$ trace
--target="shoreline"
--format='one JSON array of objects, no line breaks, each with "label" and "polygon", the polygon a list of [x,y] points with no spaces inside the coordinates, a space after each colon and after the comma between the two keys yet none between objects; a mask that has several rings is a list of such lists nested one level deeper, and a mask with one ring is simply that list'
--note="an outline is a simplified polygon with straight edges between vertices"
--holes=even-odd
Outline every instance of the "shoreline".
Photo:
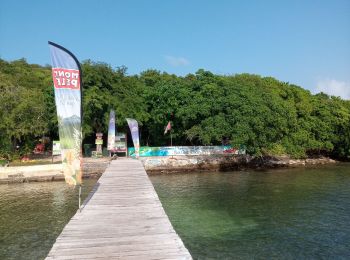
[{"label": "shoreline", "polygon": [[[65,180],[63,173],[62,164],[53,163],[49,164],[32,165],[24,166],[20,166],[0,167],[0,184],[2,184],[32,182],[61,181]],[[90,178],[99,178],[105,170],[109,164],[111,158],[100,158],[96,159],[90,158],[84,158],[82,172],[83,170],[83,179]]]},{"label": "shoreline", "polygon": [[[203,155],[201,156],[180,156],[158,157],[140,157],[139,159],[143,164],[148,175],[197,172],[200,171],[213,171],[217,172],[245,170],[248,169],[257,170],[279,168],[301,167],[310,166],[332,164],[339,162],[326,157],[302,159],[291,159],[287,157],[277,157],[267,156],[257,157],[246,155]],[[64,177],[62,168],[62,164],[43,164],[41,165],[0,167],[0,184],[31,182],[58,181],[63,181]],[[111,158],[84,158],[83,165],[83,178],[99,178],[103,173],[111,161]]]},{"label": "shoreline", "polygon": [[263,156],[259,157],[247,155],[209,155],[207,156],[184,156],[162,157],[157,157],[139,158],[143,163],[146,170],[149,175],[156,174],[165,174],[182,172],[201,171],[230,171],[251,169],[256,170],[279,168],[287,168],[331,164],[338,163],[338,161],[325,157],[301,159],[294,159],[284,156],[276,157],[278,156]]}]

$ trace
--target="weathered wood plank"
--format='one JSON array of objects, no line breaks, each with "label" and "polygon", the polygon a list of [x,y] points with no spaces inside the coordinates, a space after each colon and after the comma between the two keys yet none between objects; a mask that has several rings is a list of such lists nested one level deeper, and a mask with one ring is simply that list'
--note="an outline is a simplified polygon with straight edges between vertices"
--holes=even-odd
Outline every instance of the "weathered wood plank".
[{"label": "weathered wood plank", "polygon": [[131,159],[118,159],[110,164],[95,186],[92,192],[82,206],[82,211],[76,213],[57,239],[46,259],[167,259],[193,259],[174,230],[148,177],[140,161]]}]

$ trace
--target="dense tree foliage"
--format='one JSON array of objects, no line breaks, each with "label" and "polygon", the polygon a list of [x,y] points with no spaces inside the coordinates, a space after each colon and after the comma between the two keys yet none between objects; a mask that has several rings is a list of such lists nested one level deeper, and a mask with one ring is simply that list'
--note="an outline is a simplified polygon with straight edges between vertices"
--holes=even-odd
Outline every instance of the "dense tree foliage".
[{"label": "dense tree foliage", "polygon": [[[117,128],[126,131],[126,117],[135,118],[139,123],[141,131],[141,144],[153,146],[169,145],[169,136],[162,133],[168,121],[172,121],[172,133],[174,145],[214,145],[221,144],[224,138],[234,146],[245,145],[250,154],[287,155],[299,158],[314,154],[326,154],[341,158],[350,158],[350,102],[322,93],[315,95],[300,87],[271,78],[248,74],[226,76],[214,74],[204,70],[182,77],[148,69],[139,75],[128,75],[125,67],[114,68],[104,63],[96,63],[89,60],[82,63],[83,77],[83,130],[85,141],[94,138],[95,131],[107,133],[108,118],[110,109],[115,109],[117,117]],[[30,151],[37,139],[44,135],[57,138],[57,123],[50,67],[29,64],[24,60],[9,62],[0,59],[0,155],[8,156],[15,151],[16,145],[20,144],[22,153]]]}]

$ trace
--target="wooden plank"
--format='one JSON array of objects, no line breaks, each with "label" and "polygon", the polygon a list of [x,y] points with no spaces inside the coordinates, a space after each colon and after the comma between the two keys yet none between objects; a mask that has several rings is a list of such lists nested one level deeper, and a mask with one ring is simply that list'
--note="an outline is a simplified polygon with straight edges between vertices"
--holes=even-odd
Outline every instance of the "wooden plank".
[{"label": "wooden plank", "polygon": [[119,159],[112,162],[98,181],[83,205],[82,211],[75,214],[55,242],[46,259],[165,259],[192,259],[182,241],[173,228],[149,179],[140,161],[132,159]]}]

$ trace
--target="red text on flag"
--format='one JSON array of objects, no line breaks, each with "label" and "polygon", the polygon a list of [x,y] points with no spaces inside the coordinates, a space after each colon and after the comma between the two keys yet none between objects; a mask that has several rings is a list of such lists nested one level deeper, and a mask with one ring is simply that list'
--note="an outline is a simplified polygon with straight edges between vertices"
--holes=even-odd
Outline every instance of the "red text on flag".
[{"label": "red text on flag", "polygon": [[68,69],[58,68],[52,68],[52,72],[54,84],[55,89],[56,88],[61,88],[76,89],[80,89],[80,79],[79,70]]}]

